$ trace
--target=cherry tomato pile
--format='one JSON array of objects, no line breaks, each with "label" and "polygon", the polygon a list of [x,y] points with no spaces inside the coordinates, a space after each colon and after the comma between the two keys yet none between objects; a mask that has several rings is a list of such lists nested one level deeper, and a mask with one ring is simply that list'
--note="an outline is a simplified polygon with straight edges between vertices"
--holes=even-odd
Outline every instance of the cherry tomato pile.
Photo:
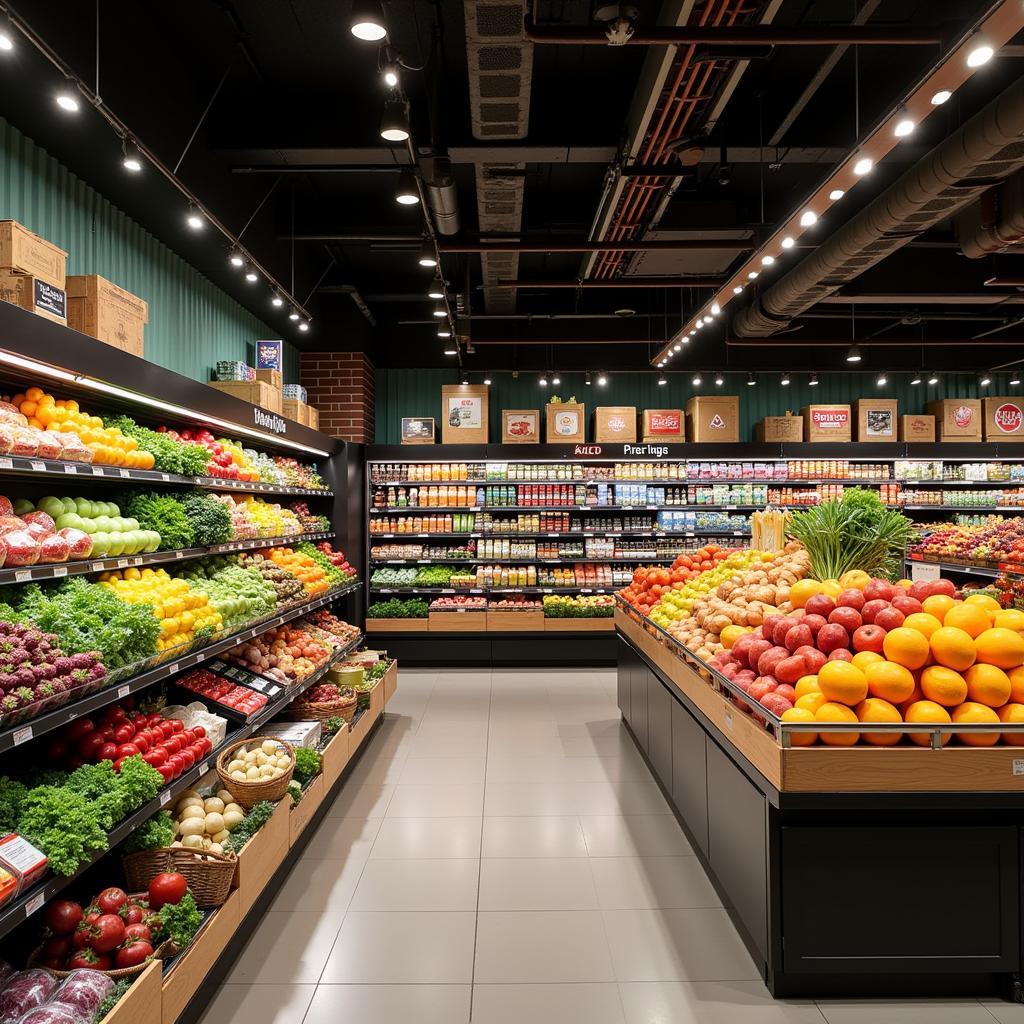
[{"label": "cherry tomato pile", "polygon": [[246,716],[253,714],[266,705],[268,698],[264,695],[220,677],[205,669],[198,669],[177,680],[177,684],[183,688],[200,695],[216,703],[234,710]]},{"label": "cherry tomato pile", "polygon": [[715,544],[709,544],[697,550],[685,552],[677,557],[669,568],[641,567],[635,570],[631,584],[620,592],[627,602],[643,611],[656,604],[665,592],[676,589],[705,571],[712,569],[731,554],[731,550]]},{"label": "cherry tomato pile", "polygon": [[98,763],[105,760],[113,761],[114,771],[119,771],[125,758],[138,754],[160,773],[165,784],[189,770],[213,749],[202,725],[188,730],[181,721],[165,718],[158,712],[143,714],[126,705],[115,704],[107,707],[101,716],[80,718],[73,722],[55,739],[48,744],[47,753],[51,763],[71,771],[85,763]]}]

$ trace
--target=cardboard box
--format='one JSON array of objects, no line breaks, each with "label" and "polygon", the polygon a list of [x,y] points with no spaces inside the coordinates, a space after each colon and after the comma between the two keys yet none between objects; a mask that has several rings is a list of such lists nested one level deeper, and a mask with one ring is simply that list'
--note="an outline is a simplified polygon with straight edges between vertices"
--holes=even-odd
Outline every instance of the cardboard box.
[{"label": "cardboard box", "polygon": [[755,439],[759,442],[804,442],[804,417],[787,411],[786,415],[765,417],[762,421],[755,426]]},{"label": "cardboard box", "polygon": [[99,1024],[161,1024],[162,1004],[162,967],[160,961],[153,961],[139,974],[133,978],[131,986],[107,1016],[103,1017]]},{"label": "cardboard box", "polygon": [[283,375],[281,370],[277,369],[261,369],[257,368],[255,372],[255,379],[267,383],[276,390],[283,390]]},{"label": "cardboard box", "polygon": [[299,804],[292,806],[289,819],[289,846],[294,846],[308,826],[313,816],[322,803],[326,793],[326,785],[323,770],[306,786]]},{"label": "cardboard box", "polygon": [[486,444],[489,440],[489,388],[485,385],[460,384],[442,386],[442,444]]},{"label": "cardboard box", "polygon": [[144,356],[144,330],[148,320],[148,305],[146,301],[98,275],[72,275],[67,278],[68,323],[72,328],[140,358]]},{"label": "cardboard box", "polygon": [[855,403],[856,423],[857,423],[855,439],[859,442],[894,442],[898,439],[897,418],[897,399],[858,399]]},{"label": "cardboard box", "polygon": [[936,420],[934,415],[903,415],[898,417],[898,442],[935,442]]},{"label": "cardboard box", "polygon": [[701,443],[739,443],[739,400],[738,396],[696,396],[687,402],[687,436],[690,441]]},{"label": "cardboard box", "polygon": [[319,430],[319,411],[314,407],[308,404],[306,409],[307,421],[307,426],[314,430]]},{"label": "cardboard box", "polygon": [[35,277],[61,290],[66,289],[66,252],[13,220],[0,220],[0,270]]},{"label": "cardboard box", "polygon": [[282,402],[282,412],[285,418],[304,425],[308,425],[308,411],[309,407],[304,403],[297,400],[284,399]]},{"label": "cardboard box", "polygon": [[936,418],[936,440],[941,441],[981,441],[983,428],[981,399],[953,398],[938,400],[927,404],[927,411]]},{"label": "cardboard box", "polygon": [[852,417],[851,406],[847,404],[817,404],[804,407],[801,412],[806,424],[806,442],[850,442],[852,438]]},{"label": "cardboard box", "polygon": [[427,417],[403,417],[401,423],[401,444],[405,445],[424,444],[435,444],[436,434],[435,419]]},{"label": "cardboard box", "polygon": [[536,408],[527,410],[502,410],[502,443],[517,444],[534,444],[540,442],[540,413]]},{"label": "cardboard box", "polygon": [[547,443],[581,443],[585,442],[586,424],[586,411],[584,403],[562,402],[560,403],[548,403],[545,408],[546,429],[545,436]]},{"label": "cardboard box", "polygon": [[0,301],[8,302],[57,323],[67,326],[67,301],[65,291],[39,278],[0,270]]},{"label": "cardboard box", "polygon": [[983,401],[984,425],[984,441],[993,441],[1009,439],[1018,439],[1024,436],[1024,399],[1012,397],[986,397]]},{"label": "cardboard box", "polygon": [[661,441],[679,443],[683,442],[685,438],[685,417],[682,409],[647,409],[643,411],[641,435],[644,442],[656,442]]},{"label": "cardboard box", "polygon": [[227,381],[211,381],[209,386],[272,413],[283,414],[283,401],[280,390],[275,390],[267,383],[260,381],[245,382]]},{"label": "cardboard box", "polygon": [[289,846],[289,830],[290,798],[279,801],[274,812],[266,823],[246,844],[238,856],[238,868],[236,876],[239,900],[238,907],[239,916],[243,918],[265,887],[268,881],[286,857]]},{"label": "cardboard box", "polygon": [[626,443],[637,442],[637,412],[636,407],[597,407],[594,412],[594,442],[619,442]]}]

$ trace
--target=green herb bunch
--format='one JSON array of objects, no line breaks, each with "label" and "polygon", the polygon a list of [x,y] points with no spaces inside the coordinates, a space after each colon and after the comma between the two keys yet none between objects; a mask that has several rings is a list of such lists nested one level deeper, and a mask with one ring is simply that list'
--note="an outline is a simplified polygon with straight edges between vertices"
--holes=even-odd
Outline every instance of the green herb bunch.
[{"label": "green herb bunch", "polygon": [[204,921],[191,892],[186,890],[185,894],[177,904],[164,904],[158,912],[158,923],[154,923],[155,929],[154,938],[160,941],[170,938],[180,950],[187,947]]},{"label": "green herb bunch", "polygon": [[182,504],[174,497],[153,492],[131,492],[124,495],[121,505],[124,514],[137,520],[143,529],[155,530],[161,535],[160,550],[173,550],[193,547],[196,543],[190,518]]},{"label": "green herb bunch", "polygon": [[175,840],[176,832],[173,820],[169,812],[165,811],[159,811],[130,835],[123,845],[124,851],[128,853],[169,847]]},{"label": "green herb bunch", "polygon": [[232,538],[231,515],[226,505],[204,491],[193,491],[178,498],[185,511],[191,526],[195,545],[204,547],[224,543]]},{"label": "green herb bunch", "polygon": [[295,750],[295,764],[293,776],[303,787],[321,771],[321,756],[315,749],[300,747]]},{"label": "green herb bunch", "polygon": [[204,446],[193,443],[176,440],[168,433],[154,431],[140,425],[128,416],[122,415],[105,421],[107,426],[117,427],[126,435],[134,438],[141,448],[152,453],[155,459],[154,468],[159,471],[187,476],[205,476],[211,454]]},{"label": "green herb bunch", "polygon": [[245,816],[240,824],[231,832],[224,845],[225,850],[241,851],[248,841],[258,832],[274,813],[275,805],[268,801],[260,801],[253,806]]}]

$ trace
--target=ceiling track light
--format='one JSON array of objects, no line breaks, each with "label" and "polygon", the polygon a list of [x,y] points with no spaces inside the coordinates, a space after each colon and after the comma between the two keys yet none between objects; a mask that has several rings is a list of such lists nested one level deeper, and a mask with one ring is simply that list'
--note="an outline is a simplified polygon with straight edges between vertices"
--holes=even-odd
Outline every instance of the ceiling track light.
[{"label": "ceiling track light", "polygon": [[445,298],[445,286],[443,281],[439,276],[435,276],[428,290],[427,297],[435,300],[439,300]]},{"label": "ceiling track light", "polygon": [[747,386],[756,386],[756,379],[753,373],[748,373],[748,377],[746,382]]},{"label": "ceiling track light", "polygon": [[852,344],[848,350],[845,358],[848,363],[858,363],[862,361],[862,354],[858,345]]},{"label": "ceiling track light", "polygon": [[289,314],[289,320],[296,321],[300,319],[300,315],[296,309],[292,308]]},{"label": "ceiling track light", "polygon": [[813,387],[818,385],[819,382],[817,374],[811,374],[809,381],[809,386]]},{"label": "ceiling track light", "polygon": [[230,265],[238,269],[244,268],[245,260],[242,253],[238,247],[233,247],[230,251],[228,259]]},{"label": "ceiling track light", "polygon": [[720,372],[716,374],[714,381],[715,386],[720,387],[724,385],[724,375]]},{"label": "ceiling track light", "polygon": [[854,163],[853,169],[853,173],[858,176],[864,176],[871,172],[874,166],[874,162],[871,157],[863,156]]},{"label": "ceiling track light", "polygon": [[64,85],[55,97],[55,101],[59,108],[68,113],[75,113],[79,112],[81,105],[80,99],[81,95],[78,85],[74,80],[67,78]]},{"label": "ceiling track light", "polygon": [[988,386],[991,382],[991,378],[989,373],[985,372],[978,375],[978,383],[979,387],[984,387]]},{"label": "ceiling track light", "polygon": [[259,279],[259,275],[254,269],[250,268],[245,274],[245,279],[248,283],[253,284],[257,283]]},{"label": "ceiling track light", "polygon": [[972,47],[967,54],[966,61],[967,66],[972,69],[980,67],[988,63],[994,55],[994,49],[986,39],[976,32]]},{"label": "ceiling track light", "polygon": [[0,52],[9,52],[14,50],[14,31],[13,26],[8,15],[0,13]]},{"label": "ceiling track light", "polygon": [[362,41],[369,42],[379,42],[386,37],[387,31],[382,4],[377,0],[355,0],[352,7],[352,15],[350,23],[350,30],[353,36]]},{"label": "ceiling track light", "polygon": [[920,373],[915,373],[909,383],[914,386],[921,384],[922,380],[922,377]]},{"label": "ceiling track light", "polygon": [[888,382],[887,374],[883,373],[879,375],[876,381],[876,386],[881,387],[885,386]]},{"label": "ceiling track light", "polygon": [[667,378],[662,374],[658,377],[657,383],[659,386],[663,386],[667,384]]},{"label": "ceiling track light", "polygon": [[301,321],[298,326],[298,330],[301,332],[308,332],[310,328],[309,321]]},{"label": "ceiling track light", "polygon": [[607,378],[602,372],[597,377],[596,381],[597,385],[602,387],[607,385]]},{"label": "ceiling track light", "polygon": [[395,194],[395,199],[398,204],[405,206],[417,205],[420,201],[420,196],[416,178],[412,171],[404,168],[400,173]]},{"label": "ceiling track light", "polygon": [[383,81],[388,88],[394,89],[398,87],[400,80],[400,58],[389,46],[385,45],[381,48],[382,61],[380,68]]},{"label": "ceiling track light", "polygon": [[438,263],[435,247],[429,238],[425,238],[419,251],[418,258],[418,262],[421,267],[432,268],[437,267]]},{"label": "ceiling track light", "polygon": [[122,167],[131,173],[138,173],[142,171],[143,167],[143,161],[141,152],[137,144],[129,139],[125,139],[122,143]]},{"label": "ceiling track light", "polygon": [[694,387],[698,387],[702,384],[702,379],[699,374],[695,374],[691,382]]},{"label": "ceiling track light", "polygon": [[194,204],[190,204],[188,210],[186,217],[186,223],[190,229],[197,231],[202,230],[205,226],[205,220],[202,215]]},{"label": "ceiling track light", "polygon": [[933,386],[937,385],[939,381],[939,377],[937,373],[933,372],[930,374],[927,382],[929,386]]},{"label": "ceiling track light", "polygon": [[788,372],[783,372],[780,381],[780,386],[789,386],[791,382],[790,376]]},{"label": "ceiling track light", "polygon": [[432,315],[437,318],[447,318],[448,314],[448,310],[445,304],[440,302],[432,309]]},{"label": "ceiling track light", "polygon": [[386,141],[393,143],[400,143],[406,141],[410,137],[409,124],[409,107],[406,101],[399,99],[389,99],[384,106],[380,128],[380,136]]},{"label": "ceiling track light", "polygon": [[817,222],[818,218],[817,213],[811,209],[805,209],[801,215],[799,222],[802,227],[811,227]]},{"label": "ceiling track light", "polygon": [[279,292],[275,292],[271,299],[271,304],[276,308],[281,308],[284,304],[284,299]]}]

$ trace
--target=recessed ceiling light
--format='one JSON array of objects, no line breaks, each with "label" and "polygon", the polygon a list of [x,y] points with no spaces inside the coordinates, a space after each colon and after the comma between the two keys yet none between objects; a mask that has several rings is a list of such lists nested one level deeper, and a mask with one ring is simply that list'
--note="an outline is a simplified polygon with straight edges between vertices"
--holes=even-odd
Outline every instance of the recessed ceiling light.
[{"label": "recessed ceiling light", "polygon": [[734,294],[739,295],[744,290],[742,285],[734,286],[733,291]]},{"label": "recessed ceiling light", "polygon": [[358,39],[368,42],[377,42],[385,38],[387,31],[381,3],[370,0],[357,0],[353,5],[350,31]]},{"label": "recessed ceiling light", "polygon": [[852,172],[858,176],[863,176],[867,174],[873,169],[874,161],[869,157],[865,156],[860,158],[854,165]]},{"label": "recessed ceiling light", "polygon": [[944,89],[938,91],[932,96],[930,101],[933,106],[941,105],[947,102],[952,97],[952,91]]},{"label": "recessed ceiling light", "polygon": [[860,362],[862,359],[862,355],[861,351],[857,345],[853,343],[848,350],[846,356],[846,361],[850,363]]},{"label": "recessed ceiling light", "polygon": [[753,270],[748,273],[748,279],[753,280],[757,279],[759,275],[759,271]]},{"label": "recessed ceiling light", "polygon": [[906,137],[913,133],[916,126],[915,122],[907,116],[902,116],[895,124],[893,130],[895,137],[900,138]]},{"label": "recessed ceiling light", "polygon": [[775,257],[769,254],[765,254],[761,259],[761,264],[766,267],[775,264]]},{"label": "recessed ceiling light", "polygon": [[967,55],[966,62],[968,67],[973,68],[981,67],[989,62],[994,55],[995,49],[980,37]]},{"label": "recessed ceiling light", "polygon": [[830,191],[829,196],[830,201],[837,201],[842,198],[845,194],[845,190],[836,188]]},{"label": "recessed ceiling light", "polygon": [[794,247],[796,241],[790,236],[786,236],[781,242],[781,249],[788,250]]},{"label": "recessed ceiling light", "polygon": [[810,209],[806,209],[801,215],[799,223],[804,227],[809,227],[815,224],[818,218],[816,212]]}]

